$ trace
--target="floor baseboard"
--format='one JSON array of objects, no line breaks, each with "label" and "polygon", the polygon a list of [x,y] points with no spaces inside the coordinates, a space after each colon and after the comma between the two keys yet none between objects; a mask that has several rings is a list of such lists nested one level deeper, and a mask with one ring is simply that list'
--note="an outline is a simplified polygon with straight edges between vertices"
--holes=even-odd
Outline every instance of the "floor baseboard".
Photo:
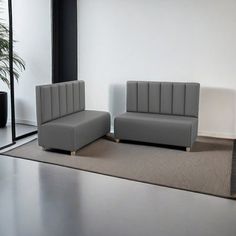
[{"label": "floor baseboard", "polygon": [[216,138],[227,139],[236,139],[236,135],[231,133],[223,133],[211,132],[203,131],[199,131],[198,134],[199,136],[208,137]]}]

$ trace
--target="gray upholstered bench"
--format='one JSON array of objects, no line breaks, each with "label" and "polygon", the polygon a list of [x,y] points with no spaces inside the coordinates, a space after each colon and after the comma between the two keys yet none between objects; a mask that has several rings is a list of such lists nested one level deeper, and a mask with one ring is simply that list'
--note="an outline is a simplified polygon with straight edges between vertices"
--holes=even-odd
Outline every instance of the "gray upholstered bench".
[{"label": "gray upholstered bench", "polygon": [[110,114],[106,112],[89,110],[85,110],[85,88],[84,81],[74,81],[72,82],[60,83],[51,85],[37,86],[36,89],[37,113],[38,133],[38,139],[39,145],[46,149],[51,148],[69,151],[75,155],[75,151],[110,132]]},{"label": "gray upholstered bench", "polygon": [[153,143],[186,147],[188,151],[197,138],[198,128],[199,93],[200,88],[200,84],[196,83],[180,83],[158,82],[147,82],[129,81],[127,84],[127,112],[115,118],[114,127],[115,138],[118,140],[129,140]]}]

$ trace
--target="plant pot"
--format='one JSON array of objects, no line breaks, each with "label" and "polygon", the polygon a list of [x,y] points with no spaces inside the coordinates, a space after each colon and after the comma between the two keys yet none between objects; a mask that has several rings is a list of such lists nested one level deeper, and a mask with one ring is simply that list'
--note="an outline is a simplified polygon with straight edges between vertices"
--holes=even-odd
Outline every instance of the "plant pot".
[{"label": "plant pot", "polygon": [[4,128],[6,126],[7,120],[8,110],[7,93],[5,92],[1,92],[0,90],[0,128]]}]

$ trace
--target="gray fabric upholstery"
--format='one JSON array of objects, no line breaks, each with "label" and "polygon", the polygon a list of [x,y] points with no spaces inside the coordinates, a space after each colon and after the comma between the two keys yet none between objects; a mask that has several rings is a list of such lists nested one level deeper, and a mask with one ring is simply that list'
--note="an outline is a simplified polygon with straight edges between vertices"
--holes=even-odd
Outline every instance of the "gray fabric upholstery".
[{"label": "gray fabric upholstery", "polygon": [[197,136],[198,124],[199,96],[200,88],[200,84],[196,83],[183,83],[136,81],[127,81],[127,111],[126,113],[115,118],[114,126],[115,136],[117,139],[141,141],[155,143],[189,147],[191,147],[195,141]]},{"label": "gray fabric upholstery", "polygon": [[84,81],[71,81],[73,82],[68,82],[49,85],[37,86],[36,91],[37,118],[38,128],[38,135],[39,145],[45,148],[53,148],[70,151],[75,151],[89,143],[103,136],[110,131],[110,114],[106,112],[94,111],[85,111],[85,86]]},{"label": "gray fabric upholstery", "polygon": [[187,116],[198,117],[199,103],[199,93],[200,85],[197,83],[181,83],[161,82],[157,82],[127,81],[127,112],[145,112],[163,114],[167,114]]},{"label": "gray fabric upholstery", "polygon": [[110,117],[109,113],[105,112],[97,111],[86,110],[84,111],[78,112],[53,120],[50,122],[44,123],[41,127],[40,132],[39,145],[48,148],[52,148],[72,151],[77,150],[84,146],[105,135],[110,131]]},{"label": "gray fabric upholstery", "polygon": [[177,116],[173,115],[168,115],[145,113],[127,112],[115,118],[115,137],[122,140],[129,140],[145,142],[161,144],[172,145],[187,147],[191,147],[195,141],[197,137],[198,120],[194,117]]},{"label": "gray fabric upholstery", "polygon": [[75,81],[71,82],[68,82],[49,85],[39,86],[36,87],[37,107],[37,117],[38,125],[42,124],[46,122],[50,121],[75,112],[83,111],[85,108],[85,86],[84,81]]}]

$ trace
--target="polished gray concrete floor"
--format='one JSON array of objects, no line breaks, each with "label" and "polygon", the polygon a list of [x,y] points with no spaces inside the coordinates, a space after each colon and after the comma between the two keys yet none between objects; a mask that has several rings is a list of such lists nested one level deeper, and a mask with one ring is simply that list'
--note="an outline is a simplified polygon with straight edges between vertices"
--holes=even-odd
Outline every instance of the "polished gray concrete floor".
[{"label": "polished gray concrete floor", "polygon": [[12,126],[8,125],[4,128],[0,128],[0,148],[10,144],[12,143],[12,136],[11,127]]},{"label": "polished gray concrete floor", "polygon": [[8,157],[0,156],[0,236],[105,236],[236,236],[236,201],[167,188],[120,179],[42,163]]},{"label": "polished gray concrete floor", "polygon": [[[7,125],[5,128],[0,128],[0,148],[10,144],[12,143],[12,134],[11,125]],[[16,135],[19,136],[26,134],[30,132],[36,131],[37,129],[37,127],[35,126],[20,124],[16,124]]]}]

